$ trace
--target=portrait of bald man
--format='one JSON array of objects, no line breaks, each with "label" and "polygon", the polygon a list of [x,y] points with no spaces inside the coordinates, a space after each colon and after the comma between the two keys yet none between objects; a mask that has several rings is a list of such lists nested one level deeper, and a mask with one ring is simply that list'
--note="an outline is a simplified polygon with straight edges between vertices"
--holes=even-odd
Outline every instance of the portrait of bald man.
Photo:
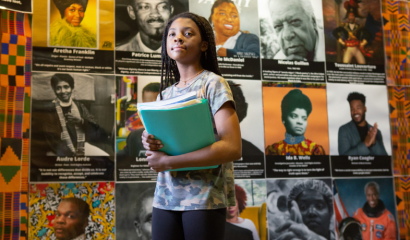
[{"label": "portrait of bald man", "polygon": [[[268,0],[268,5],[271,21],[271,26],[273,30],[273,34],[277,44],[268,44],[268,46],[274,46],[273,53],[274,59],[283,60],[297,60],[304,61],[325,62],[324,35],[322,23],[322,15],[315,13],[316,12],[321,12],[322,5],[320,0],[289,0],[285,1],[279,0]],[[317,10],[314,8],[321,8]]]}]

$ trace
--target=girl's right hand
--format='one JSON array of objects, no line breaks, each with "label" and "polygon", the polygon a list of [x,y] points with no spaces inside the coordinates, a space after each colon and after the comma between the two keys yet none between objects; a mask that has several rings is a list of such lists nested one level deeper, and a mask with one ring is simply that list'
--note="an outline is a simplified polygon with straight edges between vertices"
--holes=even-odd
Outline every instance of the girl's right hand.
[{"label": "girl's right hand", "polygon": [[154,139],[154,136],[149,134],[148,134],[146,130],[144,130],[141,137],[143,145],[146,150],[157,151],[163,147],[163,146],[160,140]]}]

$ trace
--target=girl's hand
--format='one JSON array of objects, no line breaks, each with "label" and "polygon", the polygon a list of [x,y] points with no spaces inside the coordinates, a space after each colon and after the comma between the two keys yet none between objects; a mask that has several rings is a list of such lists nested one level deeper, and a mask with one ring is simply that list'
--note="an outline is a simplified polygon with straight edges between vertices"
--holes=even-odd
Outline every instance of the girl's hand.
[{"label": "girl's hand", "polygon": [[148,164],[151,168],[153,170],[157,172],[161,172],[167,170],[172,168],[168,167],[168,154],[167,156],[164,152],[156,151],[147,151],[146,153]]},{"label": "girl's hand", "polygon": [[153,135],[149,135],[146,130],[144,130],[142,136],[141,135],[143,145],[146,150],[156,151],[162,148],[163,146],[160,140],[156,140]]}]

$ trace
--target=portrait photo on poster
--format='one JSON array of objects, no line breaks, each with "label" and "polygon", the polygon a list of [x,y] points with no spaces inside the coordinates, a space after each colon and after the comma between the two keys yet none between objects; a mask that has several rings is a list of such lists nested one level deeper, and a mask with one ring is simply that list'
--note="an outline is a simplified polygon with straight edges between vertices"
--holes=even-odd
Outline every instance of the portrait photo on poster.
[{"label": "portrait photo on poster", "polygon": [[[356,82],[378,84],[385,84],[385,67],[384,48],[382,26],[381,2],[377,0],[356,1],[344,0],[336,3],[332,0],[323,0],[325,37],[326,49],[326,58],[327,80],[331,82]],[[352,77],[356,74],[356,78]]]},{"label": "portrait photo on poster", "polygon": [[144,52],[147,53],[161,53],[161,42],[166,24],[171,17],[180,13],[188,11],[188,0],[117,0],[115,4],[116,20],[116,28],[115,32],[116,40],[116,51]]},{"label": "portrait photo on poster", "polygon": [[240,124],[242,141],[242,158],[237,161],[234,161],[234,165],[235,171],[234,170],[235,179],[242,178],[264,178],[264,143],[263,134],[264,136],[263,123],[262,96],[262,85],[260,81],[244,80],[228,80],[233,96],[235,103],[236,110]]},{"label": "portrait photo on poster", "polygon": [[98,8],[99,0],[48,0],[49,4],[48,9],[49,9],[48,16],[48,46],[55,47],[89,48],[94,49],[98,48],[99,24],[99,10]]},{"label": "portrait photo on poster", "polygon": [[395,196],[393,188],[393,179],[391,178],[365,178],[337,179],[333,180],[336,218],[336,227],[340,238],[347,239],[398,239],[397,216]]},{"label": "portrait photo on poster", "polygon": [[80,240],[91,239],[97,239],[96,236],[106,239],[115,239],[115,234],[114,215],[115,209],[114,186],[114,182],[95,182],[91,183],[71,183],[63,184],[59,183],[47,184],[31,184],[29,192],[30,198],[29,224],[30,234],[30,239],[39,239],[43,238],[54,239],[76,239]]},{"label": "portrait photo on poster", "polygon": [[114,106],[110,100],[111,96],[114,92],[114,80],[112,76],[99,75],[58,73],[43,73],[33,72],[32,97],[32,130],[31,136],[32,142],[32,155],[41,156],[113,156],[114,147],[112,142],[115,136],[111,136],[114,124],[114,120],[108,116],[114,116]]},{"label": "portrait photo on poster", "polygon": [[266,201],[267,211],[267,219],[269,231],[269,240],[283,239],[290,236],[295,239],[325,239],[329,240],[336,239],[334,224],[333,197],[331,179],[313,179],[270,179],[266,181],[266,187],[267,197]]},{"label": "portrait photo on poster", "polygon": [[154,195],[156,183],[154,182],[148,182],[142,183],[117,183],[116,186],[116,239],[126,239],[147,240],[151,240],[151,223]]},{"label": "portrait photo on poster", "polygon": [[315,62],[325,62],[325,49],[323,23],[322,0],[290,0],[286,1],[276,0],[259,0],[259,17],[261,44],[261,59],[292,60]]},{"label": "portrait photo on poster", "polygon": [[283,87],[263,86],[263,96],[265,135],[265,155],[328,155],[329,151],[327,124],[326,90],[322,84],[323,88],[300,88],[291,87]]},{"label": "portrait photo on poster", "polygon": [[235,180],[235,192],[236,206],[227,207],[225,230],[225,240],[255,240],[266,239],[267,228],[266,227],[266,205],[265,201],[266,197],[266,181],[261,179],[259,180],[253,180],[248,179],[244,180]]},{"label": "portrait photo on poster", "polygon": [[260,54],[259,43],[259,36],[258,21],[254,14],[257,13],[257,8],[258,4],[257,0],[240,1],[222,0],[212,1],[190,0],[190,11],[206,18],[214,29],[217,54],[220,57],[259,58]]},{"label": "portrait photo on poster", "polygon": [[327,86],[329,129],[330,155],[335,156],[350,155],[391,156],[391,144],[389,114],[387,91],[386,86],[341,84],[328,83]]}]

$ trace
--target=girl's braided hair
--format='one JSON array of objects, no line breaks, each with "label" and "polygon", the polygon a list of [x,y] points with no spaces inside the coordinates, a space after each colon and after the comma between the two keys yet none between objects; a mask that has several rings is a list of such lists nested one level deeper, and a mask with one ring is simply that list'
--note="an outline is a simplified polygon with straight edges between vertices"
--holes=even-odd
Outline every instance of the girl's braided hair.
[{"label": "girl's braided hair", "polygon": [[167,87],[171,85],[180,81],[180,74],[178,70],[177,65],[175,60],[171,59],[167,53],[167,40],[170,27],[175,20],[179,18],[186,18],[190,19],[195,22],[199,29],[202,41],[208,41],[208,47],[206,51],[202,53],[200,61],[201,65],[204,69],[212,72],[218,75],[222,75],[218,66],[214,33],[212,28],[207,20],[203,17],[190,12],[185,12],[177,15],[171,18],[168,22],[163,34],[161,54],[162,58],[161,71],[160,98],[162,101],[162,91]]}]

